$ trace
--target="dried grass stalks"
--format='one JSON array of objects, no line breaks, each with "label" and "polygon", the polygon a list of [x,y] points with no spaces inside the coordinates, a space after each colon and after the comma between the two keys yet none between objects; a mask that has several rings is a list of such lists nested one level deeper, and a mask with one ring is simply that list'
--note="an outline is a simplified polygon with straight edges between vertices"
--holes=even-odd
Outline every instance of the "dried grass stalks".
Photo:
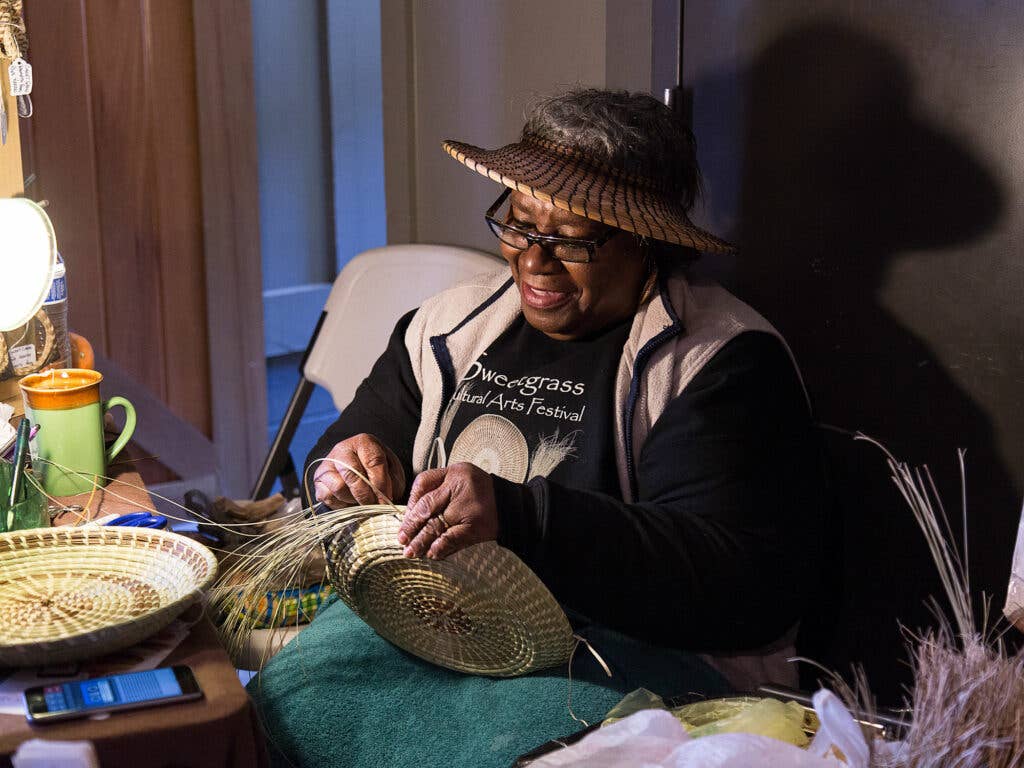
[{"label": "dried grass stalks", "polygon": [[[388,505],[368,505],[335,510],[324,509],[317,514],[295,519],[286,526],[260,536],[243,552],[238,553],[235,564],[221,573],[215,586],[210,592],[210,601],[215,614],[223,617],[218,632],[232,658],[238,658],[249,643],[249,639],[262,617],[255,610],[263,596],[286,585],[295,587],[307,579],[312,563],[326,563],[325,544],[347,527],[367,518],[383,514],[400,514],[400,508]],[[279,619],[284,606],[279,601],[271,620]],[[327,578],[326,568],[322,578]]]},{"label": "dried grass stalks", "polygon": [[945,629],[918,639],[914,653],[915,683],[913,693],[914,718],[903,743],[890,757],[881,756],[874,764],[888,768],[936,766],[1007,768],[1024,766],[1024,658],[1019,654],[1008,658],[1000,647],[993,648],[979,635],[961,639],[960,644]]},{"label": "dried grass stalks", "polygon": [[[861,435],[857,438],[870,441],[886,453],[893,480],[909,505],[927,541],[952,608],[952,622],[942,616],[936,603],[939,626],[921,636],[908,635],[915,680],[911,702],[913,717],[902,743],[890,751],[874,750],[872,765],[881,768],[1014,768],[1024,765],[1024,651],[1009,656],[1000,639],[987,630],[987,616],[980,629],[975,625],[966,554],[961,558],[928,468],[913,469],[895,459],[880,443]],[[966,503],[962,492],[961,504],[966,552]],[[961,489],[964,482],[964,454],[960,452]],[[858,700],[865,701],[864,686],[859,686]]]}]

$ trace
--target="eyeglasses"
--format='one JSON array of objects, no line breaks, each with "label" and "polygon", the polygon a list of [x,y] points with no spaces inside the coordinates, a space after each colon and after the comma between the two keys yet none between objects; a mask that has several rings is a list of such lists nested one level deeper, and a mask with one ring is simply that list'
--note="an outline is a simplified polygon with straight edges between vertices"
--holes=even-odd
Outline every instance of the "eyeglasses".
[{"label": "eyeglasses", "polygon": [[513,190],[508,187],[485,213],[485,219],[493,234],[505,245],[517,251],[523,251],[535,244],[539,245],[560,261],[575,263],[588,263],[593,260],[596,249],[605,244],[621,230],[611,228],[597,239],[571,238],[542,234],[501,221],[494,216]]}]

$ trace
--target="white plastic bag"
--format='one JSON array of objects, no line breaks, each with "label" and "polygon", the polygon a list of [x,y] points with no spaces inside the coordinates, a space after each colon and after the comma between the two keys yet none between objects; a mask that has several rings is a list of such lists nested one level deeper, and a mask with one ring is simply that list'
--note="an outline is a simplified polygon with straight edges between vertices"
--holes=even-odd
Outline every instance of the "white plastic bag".
[{"label": "white plastic bag", "polygon": [[[806,750],[766,736],[738,733],[714,735],[693,740],[679,747],[664,764],[664,768],[868,768],[870,752],[859,726],[839,699],[828,690],[820,690],[813,697],[814,708],[820,722],[820,727],[813,741]],[[845,762],[837,758],[834,749],[838,749],[845,758]]]},{"label": "white plastic bag", "polygon": [[1010,577],[1006,601],[1003,611],[1007,619],[1011,621],[1019,630],[1024,631],[1024,511],[1023,509],[1019,526],[1015,549],[1012,561]]},{"label": "white plastic bag", "polygon": [[553,752],[530,764],[531,768],[581,767],[596,768],[616,768],[620,766],[635,766],[639,768],[659,768],[666,765],[665,761],[679,745],[690,740],[685,728],[675,717],[665,710],[643,710],[595,731],[570,747]]},{"label": "white plastic bag", "polygon": [[662,768],[849,768],[850,764],[845,764],[835,758],[816,756],[798,747],[769,737],[751,734],[727,733],[695,739],[677,749],[664,764]]},{"label": "white plastic bag", "polygon": [[870,757],[870,749],[864,738],[861,728],[841,701],[830,691],[823,689],[814,694],[812,702],[820,723],[820,727],[807,750],[810,754],[821,756],[829,755],[835,747],[845,756],[847,766],[851,768],[868,768]]},{"label": "white plastic bag", "polygon": [[[574,745],[546,756],[530,765],[537,768],[868,768],[869,750],[859,726],[841,702],[830,691],[820,690],[814,697],[814,708],[821,724],[818,734],[806,750],[766,736],[740,733],[717,734],[694,739],[670,713],[659,710],[644,710],[592,733]],[[845,756],[845,763],[837,758],[833,747]]]}]

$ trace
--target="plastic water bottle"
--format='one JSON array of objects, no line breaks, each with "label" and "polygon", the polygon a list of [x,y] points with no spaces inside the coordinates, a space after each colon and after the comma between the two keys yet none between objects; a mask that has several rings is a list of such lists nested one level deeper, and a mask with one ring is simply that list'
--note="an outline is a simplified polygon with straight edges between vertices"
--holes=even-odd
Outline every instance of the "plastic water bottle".
[{"label": "plastic water bottle", "polygon": [[47,363],[48,367],[71,367],[71,357],[70,338],[68,332],[67,296],[66,281],[66,268],[62,257],[58,254],[54,267],[52,280],[49,292],[43,304],[43,308],[54,329],[54,339],[53,350]]},{"label": "plastic water bottle", "polygon": [[50,289],[41,310],[46,319],[41,320],[38,314],[25,325],[6,333],[8,361],[0,361],[0,373],[4,373],[8,363],[14,376],[18,377],[41,370],[71,366],[70,338],[68,333],[66,272],[63,260],[59,255],[52,274]]}]

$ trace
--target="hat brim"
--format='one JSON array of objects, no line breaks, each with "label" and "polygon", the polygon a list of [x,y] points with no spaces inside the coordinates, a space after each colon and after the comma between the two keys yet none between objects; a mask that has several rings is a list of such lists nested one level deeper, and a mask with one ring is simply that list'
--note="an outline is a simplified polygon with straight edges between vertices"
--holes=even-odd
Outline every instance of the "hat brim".
[{"label": "hat brim", "polygon": [[449,155],[469,168],[499,183],[565,210],[636,234],[710,253],[733,253],[736,249],[733,245],[698,227],[690,221],[683,206],[669,196],[582,161],[578,155],[557,152],[534,143],[521,142],[490,150],[447,139],[442,146]]}]

